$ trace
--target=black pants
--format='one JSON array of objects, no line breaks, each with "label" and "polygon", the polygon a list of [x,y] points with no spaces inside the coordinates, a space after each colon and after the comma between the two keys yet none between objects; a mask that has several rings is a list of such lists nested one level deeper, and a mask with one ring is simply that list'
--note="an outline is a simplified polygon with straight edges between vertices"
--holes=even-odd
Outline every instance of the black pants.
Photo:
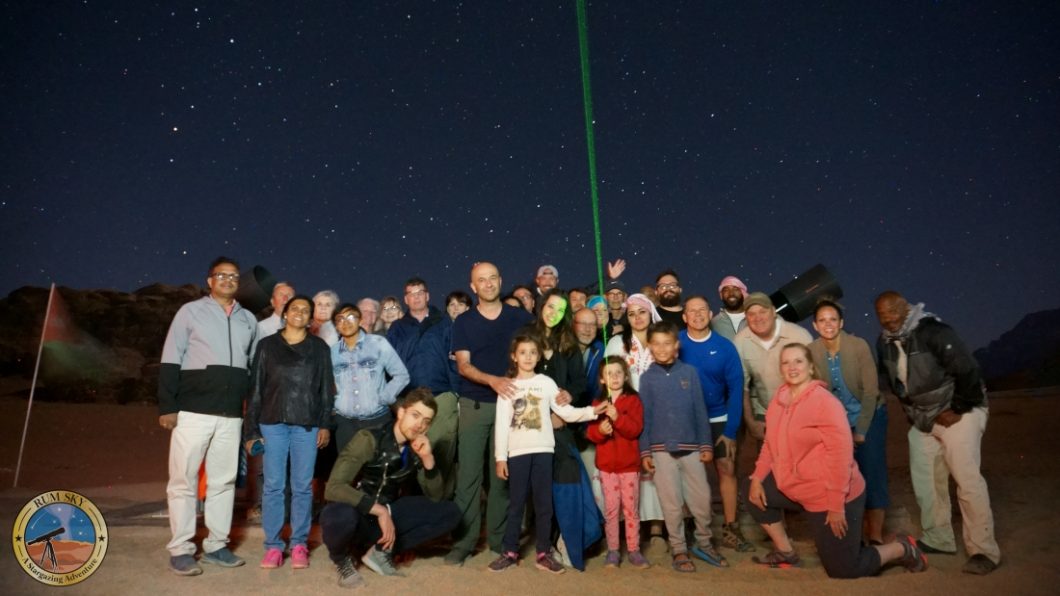
[{"label": "black pants", "polygon": [[509,503],[507,521],[503,542],[504,553],[518,552],[520,529],[528,496],[532,493],[535,519],[535,545],[537,553],[549,553],[553,508],[552,481],[552,453],[532,453],[513,457],[508,460],[509,478]]},{"label": "black pants", "polygon": [[[770,473],[763,482],[767,506],[764,511],[748,500],[747,509],[758,524],[772,524],[783,520],[783,511],[799,512],[806,516],[813,535],[819,558],[829,578],[855,578],[875,575],[881,570],[881,559],[876,548],[862,545],[862,529],[865,499],[864,492],[855,499],[844,504],[848,529],[844,538],[838,539],[826,523],[827,512],[808,512],[798,503],[791,500],[777,488],[774,477]],[[750,492],[745,488],[745,495]]]},{"label": "black pants", "polygon": [[[392,550],[396,553],[411,549],[422,543],[451,532],[460,521],[461,514],[457,506],[451,501],[434,501],[424,496],[401,497],[390,505],[392,518],[395,526],[396,540]],[[327,546],[331,560],[340,564],[354,546],[372,546],[378,541],[382,534],[375,516],[362,513],[352,506],[344,503],[330,503],[321,511],[320,520],[323,542]]]}]

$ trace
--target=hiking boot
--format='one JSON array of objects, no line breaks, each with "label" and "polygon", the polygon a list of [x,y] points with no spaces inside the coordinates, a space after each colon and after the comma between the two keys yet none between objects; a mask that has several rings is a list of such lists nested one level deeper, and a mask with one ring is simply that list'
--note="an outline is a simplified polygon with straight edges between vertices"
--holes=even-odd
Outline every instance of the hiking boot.
[{"label": "hiking boot", "polygon": [[203,554],[201,558],[201,562],[217,565],[222,567],[231,568],[245,565],[245,560],[235,555],[228,549],[228,548],[224,547],[212,552]]},{"label": "hiking boot", "polygon": [[278,548],[269,548],[266,552],[260,564],[261,569],[276,569],[283,565],[283,552]]},{"label": "hiking boot", "polygon": [[309,553],[307,547],[304,545],[299,544],[292,548],[291,553],[291,565],[293,569],[305,569],[309,567]]},{"label": "hiking boot", "polygon": [[378,574],[385,576],[404,576],[394,565],[391,551],[383,550],[377,546],[369,549],[364,555],[361,560],[365,565]]},{"label": "hiking boot", "polygon": [[545,571],[555,574],[561,574],[565,572],[565,567],[553,558],[550,553],[541,553],[537,555],[535,564],[536,568]]},{"label": "hiking boot", "polygon": [[621,557],[619,551],[615,550],[609,550],[606,555],[605,560],[605,567],[616,568],[620,566],[621,561]]},{"label": "hiking boot", "polygon": [[692,554],[713,566],[718,567],[729,567],[729,563],[724,556],[720,554],[710,542],[703,545],[695,545],[690,549]]},{"label": "hiking boot", "polygon": [[922,550],[918,547],[917,540],[908,535],[901,534],[896,537],[898,542],[903,546],[905,553],[900,562],[907,571],[912,572],[924,572],[928,567],[928,562],[926,556]]},{"label": "hiking boot", "polygon": [[631,566],[638,569],[647,569],[651,567],[650,563],[640,551],[632,551],[627,554],[627,558]]},{"label": "hiking boot", "polygon": [[171,556],[169,566],[171,571],[177,575],[186,576],[192,576],[199,575],[203,573],[202,569],[196,561],[193,555],[180,555],[176,556]]},{"label": "hiking boot", "polygon": [[735,522],[725,523],[722,528],[722,537],[720,542],[721,546],[733,549],[739,552],[750,552],[755,550],[754,545],[745,538],[738,523],[734,521]]},{"label": "hiking boot", "polygon": [[518,565],[518,553],[510,552],[501,555],[488,565],[488,569],[493,572],[501,572]]},{"label": "hiking boot", "polygon": [[962,568],[962,572],[977,575],[986,575],[992,572],[999,566],[983,554],[976,554],[969,558]]},{"label": "hiking boot", "polygon": [[754,563],[767,566],[771,568],[788,568],[801,566],[801,560],[794,550],[786,552],[777,550],[773,550],[762,557],[755,556],[751,558]]},{"label": "hiking boot", "polygon": [[338,586],[346,588],[358,588],[367,584],[355,568],[351,558],[346,556],[341,563],[337,564],[338,578]]}]

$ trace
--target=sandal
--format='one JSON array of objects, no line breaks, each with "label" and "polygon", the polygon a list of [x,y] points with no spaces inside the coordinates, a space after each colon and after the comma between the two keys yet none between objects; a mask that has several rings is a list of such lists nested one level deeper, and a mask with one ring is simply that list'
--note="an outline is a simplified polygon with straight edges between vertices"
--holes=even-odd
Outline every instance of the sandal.
[{"label": "sandal", "polygon": [[678,553],[673,556],[672,567],[675,571],[685,573],[691,573],[696,571],[695,565],[687,553]]},{"label": "sandal", "polygon": [[773,550],[761,557],[756,556],[752,558],[754,563],[767,566],[771,568],[788,568],[801,566],[801,560],[795,551],[784,552],[777,550]]}]

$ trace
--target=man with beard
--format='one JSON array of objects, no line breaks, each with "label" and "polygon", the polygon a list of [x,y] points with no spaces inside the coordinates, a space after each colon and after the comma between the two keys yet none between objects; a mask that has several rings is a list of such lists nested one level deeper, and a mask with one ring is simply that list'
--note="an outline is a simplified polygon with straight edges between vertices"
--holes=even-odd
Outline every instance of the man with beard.
[{"label": "man with beard", "polygon": [[956,482],[963,527],[964,546],[970,557],[963,567],[965,573],[984,575],[992,572],[1001,562],[1001,554],[996,540],[987,484],[980,471],[981,445],[988,418],[987,394],[976,361],[952,328],[924,309],[923,302],[912,307],[900,293],[889,291],[878,296],[875,306],[882,332],[877,342],[881,391],[896,395],[912,425],[908,434],[912,484],[921,512],[922,537],[916,542],[924,552],[953,555],[957,549],[951,518],[949,476]]},{"label": "man with beard", "polygon": [[583,308],[575,311],[573,318],[573,328],[583,360],[587,381],[586,397],[574,399],[576,403],[592,403],[600,393],[599,367],[603,353],[603,343],[598,337],[597,319],[595,314],[590,308]]},{"label": "man with beard", "polygon": [[481,493],[484,483],[484,470],[487,466],[490,474],[486,513],[486,531],[489,548],[501,554],[508,504],[507,483],[497,476],[493,454],[495,410],[498,397],[508,398],[515,394],[514,380],[507,377],[509,345],[515,333],[534,319],[529,312],[503,303],[501,299],[502,278],[496,266],[488,262],[479,262],[471,270],[470,285],[478,300],[478,304],[458,317],[453,324],[451,347],[461,376],[459,389],[458,460],[455,501],[462,514],[462,520],[454,533],[452,550],[445,557],[446,564],[461,565],[472,554],[480,534],[481,512]]},{"label": "man with beard", "polygon": [[732,341],[737,333],[746,327],[746,321],[744,309],[744,302],[748,294],[747,286],[738,278],[734,276],[726,276],[719,285],[719,293],[723,307],[718,314],[711,319],[710,324],[711,330]]},{"label": "man with beard", "polygon": [[684,326],[682,300],[681,295],[682,291],[678,275],[674,270],[668,269],[657,275],[655,288],[657,299],[658,311],[663,321],[671,322],[680,329]]}]

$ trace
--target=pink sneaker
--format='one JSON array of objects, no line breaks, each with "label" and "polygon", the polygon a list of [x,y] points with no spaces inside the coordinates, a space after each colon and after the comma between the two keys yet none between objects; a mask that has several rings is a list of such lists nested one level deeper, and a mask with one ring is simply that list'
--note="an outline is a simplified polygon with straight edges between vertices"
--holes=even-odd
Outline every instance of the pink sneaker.
[{"label": "pink sneaker", "polygon": [[291,552],[291,563],[293,569],[305,569],[309,567],[309,555],[307,547],[304,545],[296,545]]},{"label": "pink sneaker", "polygon": [[280,567],[283,562],[283,551],[277,548],[269,548],[266,552],[261,562],[260,567],[264,569],[275,569]]}]

